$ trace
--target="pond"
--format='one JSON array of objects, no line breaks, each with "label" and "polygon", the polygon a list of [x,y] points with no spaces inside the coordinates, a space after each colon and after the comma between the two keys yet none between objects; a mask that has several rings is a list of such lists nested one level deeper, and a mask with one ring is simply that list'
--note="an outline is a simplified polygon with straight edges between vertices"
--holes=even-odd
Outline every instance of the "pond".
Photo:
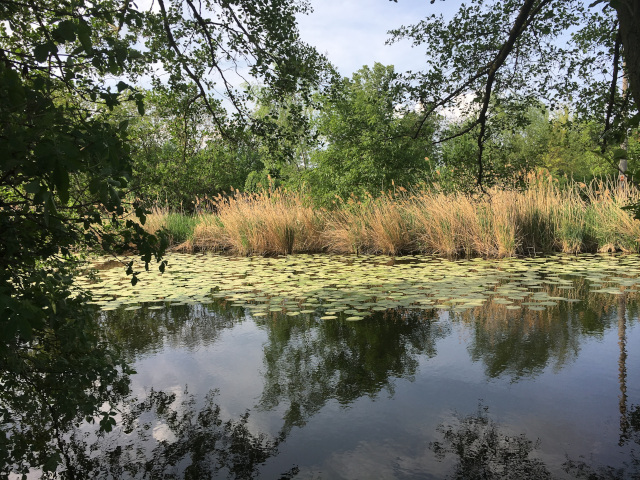
[{"label": "pond", "polygon": [[234,258],[215,255],[171,255],[166,273],[144,272],[134,288],[120,269],[98,270],[96,278],[79,278],[78,286],[90,289],[107,336],[124,351],[137,373],[131,376],[133,400],[122,407],[116,430],[98,441],[93,455],[103,455],[120,478],[294,478],[298,479],[417,478],[640,478],[640,329],[638,318],[639,256],[592,255],[517,259],[452,261],[420,256],[400,257],[301,255],[279,258]]}]

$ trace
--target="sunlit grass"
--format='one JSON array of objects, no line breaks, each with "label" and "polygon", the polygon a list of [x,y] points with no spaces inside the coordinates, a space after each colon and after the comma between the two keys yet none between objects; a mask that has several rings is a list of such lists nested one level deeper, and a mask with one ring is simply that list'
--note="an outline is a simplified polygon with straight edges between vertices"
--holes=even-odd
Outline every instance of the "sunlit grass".
[{"label": "sunlit grass", "polygon": [[301,193],[275,189],[253,194],[244,194],[235,190],[230,196],[219,196],[211,204],[211,212],[188,217],[157,208],[149,217],[145,226],[150,231],[158,225],[164,226],[172,236],[173,243],[188,242],[189,247],[204,250],[223,250],[242,255],[269,255],[327,251],[335,253],[396,255],[404,253],[424,253],[451,257],[462,256],[504,257],[541,254],[553,252],[576,253],[594,251],[638,252],[640,248],[640,223],[624,206],[640,200],[639,192],[629,185],[595,180],[592,184],[572,183],[561,188],[550,175],[539,174],[529,178],[528,188],[523,190],[491,189],[485,194],[473,195],[443,193],[436,188],[412,192],[400,190],[378,197],[336,199],[335,208],[329,210],[314,208],[311,199]]},{"label": "sunlit grass", "polygon": [[184,214],[176,212],[172,212],[166,207],[156,206],[152,207],[150,213],[146,216],[146,220],[143,228],[148,232],[154,234],[164,230],[168,238],[169,244],[173,246],[181,245],[188,250],[192,249],[191,243],[193,238],[194,230],[202,221],[198,216]]},{"label": "sunlit grass", "polygon": [[227,249],[242,255],[259,254],[287,254],[295,252],[309,252],[322,250],[323,213],[313,209],[308,200],[298,193],[276,189],[254,194],[243,194],[237,191],[232,196],[218,196],[214,202],[216,213],[215,219],[205,218],[194,231],[194,244],[203,249]]}]

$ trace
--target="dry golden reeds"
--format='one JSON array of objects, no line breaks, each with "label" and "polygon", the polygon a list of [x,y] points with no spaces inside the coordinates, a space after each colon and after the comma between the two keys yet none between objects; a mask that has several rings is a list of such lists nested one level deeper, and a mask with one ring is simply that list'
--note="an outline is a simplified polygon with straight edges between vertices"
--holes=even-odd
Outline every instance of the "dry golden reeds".
[{"label": "dry golden reeds", "polygon": [[168,207],[164,206],[155,205],[150,209],[150,213],[146,217],[143,227],[146,232],[153,234],[166,227],[166,220],[170,212]]},{"label": "dry golden reeds", "polygon": [[215,213],[200,215],[192,237],[193,246],[200,249],[224,249],[241,255],[258,254],[287,254],[297,252],[371,253],[392,255],[413,252],[451,256],[464,256],[504,257],[518,255],[528,255],[558,251],[569,253],[600,250],[632,252],[640,249],[640,224],[624,206],[640,200],[640,195],[635,188],[622,184],[595,182],[589,185],[574,183],[561,188],[549,175],[538,174],[530,177],[528,188],[521,190],[490,189],[486,194],[473,196],[460,193],[448,194],[433,189],[410,193],[404,191],[373,198],[339,200],[334,210],[314,209],[310,199],[300,193],[275,189],[247,195],[235,190],[231,196],[220,196],[215,199]]},{"label": "dry golden reeds", "polygon": [[287,254],[295,252],[317,251],[321,249],[322,217],[305,200],[302,195],[294,192],[286,192],[279,189],[270,190],[252,194],[243,194],[236,190],[232,196],[218,196],[214,203],[217,213],[216,218],[207,218],[194,230],[194,244],[202,248],[217,248],[228,249],[241,255],[260,254]]}]

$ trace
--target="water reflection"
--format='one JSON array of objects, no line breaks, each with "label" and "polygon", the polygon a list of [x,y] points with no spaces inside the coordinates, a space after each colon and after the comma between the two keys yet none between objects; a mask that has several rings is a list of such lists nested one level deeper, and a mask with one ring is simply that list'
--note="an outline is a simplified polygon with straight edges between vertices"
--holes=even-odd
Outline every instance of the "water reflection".
[{"label": "water reflection", "polygon": [[438,459],[442,460],[449,456],[454,456],[456,463],[451,478],[463,480],[480,480],[503,479],[523,480],[527,479],[536,480],[551,479],[551,474],[543,462],[534,456],[540,441],[532,441],[523,434],[514,434],[503,429],[488,415],[488,407],[480,403],[476,413],[464,416],[456,415],[452,423],[439,425],[438,430],[442,439],[429,444]]},{"label": "water reflection", "polygon": [[201,304],[188,304],[156,309],[165,305],[145,305],[139,310],[129,311],[123,308],[102,313],[102,322],[107,338],[121,349],[131,361],[142,355],[148,355],[159,351],[166,347],[183,349],[192,351],[204,345],[209,345],[215,342],[222,331],[232,328],[245,319],[244,310],[237,308],[227,308],[225,304],[219,302],[205,305]]},{"label": "water reflection", "polygon": [[[246,412],[238,418],[225,420],[222,415],[220,406],[216,403],[216,392],[211,390],[202,403],[186,390],[178,394],[152,390],[141,400],[129,398],[121,407],[124,412],[120,421],[120,426],[110,434],[92,432],[85,427],[69,425],[60,434],[65,461],[56,471],[40,471],[40,478],[77,480],[86,478],[109,479],[189,479],[198,480],[218,478],[251,479],[258,477],[260,466],[270,457],[276,455],[282,438],[271,438],[265,434],[252,432],[249,426],[250,411]],[[287,471],[282,473],[281,478],[291,478],[298,470],[293,466]]]},{"label": "water reflection", "polygon": [[[83,478],[76,473],[87,457],[86,440],[82,434],[73,433],[76,425],[85,424],[88,418],[95,427],[109,431],[114,423],[115,409],[129,395],[130,369],[101,337],[97,323],[91,320],[92,313],[81,299],[68,299],[58,301],[46,327],[33,325],[38,334],[37,340],[27,341],[14,333],[12,340],[15,355],[3,355],[0,359],[0,478],[6,478],[11,474],[27,475],[34,467],[42,469],[45,475],[53,475],[56,470],[64,471],[63,478]],[[0,345],[1,352],[5,345]],[[42,288],[34,284],[34,288]]]},{"label": "water reflection", "polygon": [[[440,439],[428,445],[440,461],[453,457],[455,462],[454,471],[448,478],[463,480],[476,480],[509,479],[518,480],[529,479],[533,480],[554,478],[549,468],[540,458],[540,439],[532,440],[523,434],[517,433],[493,420],[489,414],[489,407],[480,402],[475,413],[467,415],[455,414],[451,422],[440,424],[437,429]],[[637,417],[634,417],[632,430],[636,446],[630,452],[630,461],[621,467],[594,465],[582,459],[575,460],[567,457],[561,469],[572,478],[595,480],[619,480],[640,478],[640,459],[637,448],[640,444],[640,440]],[[633,415],[637,415],[639,411],[635,406]]]},{"label": "water reflection", "polygon": [[[96,450],[106,453],[96,459],[95,467],[91,473],[100,477],[125,478],[146,478],[159,479],[170,478],[201,479],[222,478],[249,479],[258,477],[260,467],[269,457],[276,455],[282,438],[271,438],[265,434],[252,432],[249,426],[250,411],[246,412],[237,419],[224,420],[219,405],[215,402],[217,393],[211,390],[199,407],[196,397],[185,390],[179,395],[153,390],[140,402],[131,402],[123,416],[122,435],[111,438],[112,446],[108,449],[101,443]],[[283,477],[295,473],[295,466],[288,472],[283,472]]]},{"label": "water reflection", "polygon": [[618,323],[618,343],[620,351],[619,359],[618,363],[619,371],[618,377],[620,386],[619,404],[620,414],[620,436],[619,445],[624,445],[629,437],[629,430],[630,424],[627,409],[627,371],[626,364],[627,360],[626,341],[626,306],[627,302],[626,293],[619,296],[617,313]]},{"label": "water reflection", "polygon": [[[393,395],[395,378],[412,378],[419,364],[419,356],[433,357],[436,353],[436,341],[450,333],[450,325],[438,321],[437,311],[390,310],[373,316],[362,322],[345,322],[341,320],[319,320],[312,315],[304,318],[272,315],[265,320],[255,320],[258,325],[266,330],[268,340],[264,347],[264,387],[258,406],[263,410],[271,410],[283,403],[287,405],[283,429],[284,433],[294,426],[301,426],[330,400],[335,399],[345,406],[363,396],[375,397],[382,389]],[[191,349],[214,342],[225,329],[230,329],[246,319],[245,308],[229,308],[223,301],[205,305],[187,305],[159,310],[142,309],[135,311],[106,312],[107,331],[115,343],[124,348],[129,358],[152,353],[164,347]]]},{"label": "water reflection", "polygon": [[283,431],[287,432],[294,426],[302,426],[331,399],[335,399],[345,406],[363,396],[375,397],[382,389],[394,394],[394,378],[412,378],[419,364],[419,356],[433,357],[436,353],[436,340],[445,336],[449,331],[448,326],[434,321],[438,317],[433,311],[426,314],[413,311],[391,311],[385,314],[376,314],[365,321],[349,322],[334,320],[303,322],[286,317],[264,323],[268,331],[268,341],[264,348],[264,389],[259,404],[262,409],[271,410],[284,402],[287,406],[284,422]]},{"label": "water reflection", "polygon": [[[507,376],[514,381],[540,374],[550,365],[557,372],[577,358],[582,342],[592,338],[602,338],[605,331],[614,327],[617,323],[622,335],[625,327],[624,317],[637,323],[638,313],[637,293],[619,295],[617,303],[602,295],[588,294],[588,282],[578,280],[572,294],[576,302],[559,302],[554,306],[542,311],[521,310],[511,311],[493,303],[475,310],[470,315],[457,315],[458,320],[468,323],[473,332],[468,349],[473,361],[482,361],[485,365],[485,372],[488,378]],[[548,288],[544,291],[551,297],[561,297],[562,291]]]},{"label": "water reflection", "polygon": [[[237,331],[240,324],[261,334],[258,395],[250,399],[255,407],[238,416],[230,413],[214,392],[199,397],[186,392],[151,390],[145,398],[122,400],[121,426],[116,435],[98,435],[68,423],[58,436],[64,445],[66,470],[57,472],[61,478],[179,478],[255,478],[262,475],[264,464],[282,455],[285,444],[335,404],[343,410],[371,399],[400,396],[420,381],[421,366],[428,370],[439,356],[449,358],[440,343],[458,333],[464,360],[454,359],[466,368],[474,361],[483,369],[475,384],[489,380],[522,385],[546,374],[557,373],[579,360],[581,350],[595,339],[615,339],[612,358],[606,357],[618,382],[606,391],[613,403],[616,440],[629,454],[626,465],[604,466],[588,458],[567,458],[561,469],[573,478],[639,478],[640,408],[635,403],[629,347],[638,316],[637,293],[621,294],[612,301],[609,295],[587,294],[588,281],[579,279],[569,293],[547,285],[539,287],[550,297],[567,297],[578,302],[561,301],[544,311],[508,309],[491,302],[463,312],[443,314],[437,310],[396,309],[374,314],[362,321],[320,320],[317,313],[293,317],[275,313],[252,319],[249,308],[230,307],[225,301],[151,309],[107,311],[101,314],[101,321],[109,341],[120,348],[131,362],[169,350],[192,353],[225,341],[225,332]],[[494,421],[483,403],[472,415],[458,415],[434,429],[436,422],[430,423],[421,436],[431,441],[431,453],[443,460],[453,460],[452,478],[551,478],[560,467],[542,461],[538,441],[518,432],[518,426],[503,426]],[[410,413],[419,418],[421,410],[450,411],[444,398],[432,395]],[[285,478],[296,477],[298,458],[287,458],[278,474]],[[476,385],[467,384],[456,391],[471,396]],[[43,397],[37,407],[46,411],[52,401]],[[440,376],[452,374],[444,364]],[[260,414],[269,421],[252,422]],[[243,356],[243,351],[226,350],[234,355]],[[195,384],[197,394],[208,391]],[[4,461],[3,450],[0,444],[0,460]],[[22,421],[29,424],[28,411]]]}]

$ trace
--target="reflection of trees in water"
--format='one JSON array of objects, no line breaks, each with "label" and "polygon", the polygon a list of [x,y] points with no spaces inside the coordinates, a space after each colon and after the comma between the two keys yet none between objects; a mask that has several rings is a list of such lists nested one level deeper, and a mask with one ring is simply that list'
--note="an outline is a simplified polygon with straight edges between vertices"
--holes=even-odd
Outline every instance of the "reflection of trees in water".
[{"label": "reflection of trees in water", "polygon": [[[551,479],[552,475],[546,465],[536,457],[536,451],[540,445],[540,441],[532,441],[523,434],[514,434],[489,417],[488,408],[480,403],[476,413],[464,416],[456,414],[452,423],[439,425],[437,430],[441,436],[441,440],[430,443],[430,447],[438,459],[442,460],[453,456],[456,461],[453,473],[449,478],[464,480],[481,480],[503,479],[526,480]],[[630,461],[621,467],[603,466],[594,466],[583,460],[574,460],[567,457],[562,469],[573,478],[581,478],[591,480],[619,480],[640,478],[640,458],[633,448],[630,454]],[[640,446],[640,423],[638,419],[639,411],[636,405],[632,410],[633,440]]]},{"label": "reflection of trees in water", "polygon": [[295,426],[302,426],[331,399],[336,399],[342,404],[348,404],[363,396],[375,396],[382,390],[394,391],[393,378],[411,378],[416,372],[419,355],[435,356],[435,341],[445,336],[445,327],[432,321],[434,312],[427,314],[409,311],[390,311],[386,314],[377,314],[359,322],[346,322],[339,320],[303,322],[285,317],[267,323],[269,342],[264,346],[265,385],[260,402],[261,409],[273,409],[282,402],[289,404],[285,419],[284,432]]},{"label": "reflection of trees in water", "polygon": [[270,457],[276,455],[281,438],[271,439],[263,433],[252,433],[249,427],[249,410],[238,418],[225,421],[222,417],[220,406],[215,403],[216,392],[209,392],[202,406],[198,407],[194,396],[185,391],[180,402],[176,400],[176,395],[152,390],[142,402],[132,403],[123,420],[123,431],[132,435],[122,435],[111,440],[118,445],[110,448],[107,452],[96,458],[95,469],[102,477],[167,479],[172,478],[197,479],[222,478],[249,479],[257,477],[260,466]]},{"label": "reflection of trees in water", "polygon": [[[81,344],[71,335],[63,335],[75,325],[68,319],[69,328],[52,331],[45,346],[33,354],[24,352],[33,366],[31,371],[9,377],[3,372],[0,379],[0,447],[0,477],[4,478],[10,473],[27,473],[38,466],[42,478],[80,479],[85,478],[210,478],[216,471],[237,478],[253,478],[258,465],[275,452],[279,441],[253,434],[247,429],[248,413],[238,420],[223,421],[211,395],[207,397],[204,407],[197,413],[193,399],[171,407],[172,397],[156,391],[137,406],[126,399],[129,392],[129,369],[110,347],[114,347],[130,358],[155,350],[167,344],[189,349],[215,340],[223,329],[231,327],[245,317],[239,309],[229,310],[212,305],[185,305],[169,309],[104,312],[97,323],[86,322],[83,333],[90,339]],[[101,425],[110,431],[116,415],[115,406],[124,404],[131,408],[126,417],[129,421],[137,415],[152,415],[165,424],[175,441],[160,442],[147,452],[144,446],[145,425],[140,425],[132,436],[119,439],[121,445],[110,448],[104,441],[113,438],[114,432],[106,435],[97,428]],[[79,318],[85,307],[75,306]],[[95,424],[86,423],[85,417],[89,417]],[[103,409],[103,416],[95,415]]]},{"label": "reflection of trees in water", "polygon": [[437,430],[442,435],[442,440],[430,443],[430,447],[441,460],[453,454],[457,458],[452,478],[468,480],[511,479],[516,480],[535,480],[551,478],[551,474],[541,460],[534,458],[533,454],[539,442],[530,441],[524,434],[514,435],[503,431],[499,425],[488,416],[488,407],[479,404],[477,412],[471,415],[463,416],[457,415],[453,423],[440,425]]},{"label": "reflection of trees in water", "polygon": [[577,460],[568,459],[563,466],[565,471],[574,478],[578,479],[597,480],[623,480],[636,479],[640,478],[640,458],[632,451],[630,463],[629,461],[626,466],[617,468],[610,466],[593,466],[582,460]]},{"label": "reflection of trees in water", "polygon": [[[627,387],[627,375],[626,367],[627,355],[626,346],[627,340],[626,336],[628,303],[629,294],[618,295],[616,316],[617,318],[619,354],[618,367],[618,376],[620,389],[619,400],[620,423],[619,446],[623,447],[631,442],[640,446],[640,405],[634,405],[628,406]],[[585,478],[591,480],[621,480],[629,478],[640,478],[640,456],[636,450],[632,448],[629,461],[622,467],[617,468],[609,466],[594,466],[583,460],[566,459],[565,470],[576,478]],[[637,318],[637,311],[634,317]]]},{"label": "reflection of trees in water", "polygon": [[501,311],[489,316],[477,315],[472,325],[473,335],[468,349],[473,361],[482,360],[486,367],[486,375],[492,378],[507,374],[514,380],[540,374],[550,362],[558,369],[563,365],[577,357],[582,329],[577,312],[561,307],[551,311],[526,311],[514,313],[513,311]]},{"label": "reflection of trees in water", "polygon": [[107,338],[125,352],[128,358],[132,359],[137,355],[160,350],[164,345],[192,350],[215,341],[223,330],[230,328],[245,319],[243,309],[225,307],[224,303],[212,303],[207,305],[197,304],[191,304],[169,307],[159,310],[150,310],[148,305],[134,311],[127,311],[122,308],[116,311],[104,312],[102,320]]},{"label": "reflection of trees in water", "polygon": [[[124,406],[122,427],[108,435],[91,433],[68,424],[69,430],[60,433],[60,440],[64,446],[65,464],[55,472],[43,473],[42,478],[59,478],[72,480],[88,478],[105,479],[208,479],[215,478],[250,479],[258,477],[260,466],[269,458],[277,454],[279,444],[284,438],[269,438],[266,434],[250,432],[248,411],[237,419],[223,420],[219,406],[215,403],[216,393],[210,392],[199,407],[194,396],[185,391],[180,402],[175,394],[152,390],[143,400],[130,399]],[[288,472],[283,473],[282,478],[289,478],[298,470],[294,467]]]},{"label": "reflection of trees in water", "polygon": [[[129,368],[102,337],[99,325],[92,320],[93,310],[80,298],[67,298],[56,303],[46,328],[38,326],[38,341],[28,342],[14,332],[11,345],[17,355],[10,357],[0,355],[0,478],[7,478],[9,473],[26,474],[33,468],[40,468],[47,472],[62,468],[66,473],[64,478],[83,478],[75,473],[75,465],[83,459],[74,457],[73,444],[84,443],[82,436],[68,436],[76,424],[85,424],[85,418],[90,418],[107,430],[114,424],[112,410],[129,392]],[[64,292],[55,294],[65,298]]]},{"label": "reflection of trees in water", "polygon": [[[287,406],[281,438],[270,440],[263,436],[250,437],[246,418],[224,423],[212,405],[184,419],[174,411],[176,441],[158,443],[146,457],[129,458],[129,450],[112,451],[114,468],[122,468],[127,462],[136,465],[136,473],[166,478],[162,472],[180,472],[179,476],[187,476],[192,471],[203,477],[212,472],[238,471],[239,478],[249,478],[257,472],[258,460],[275,454],[279,443],[293,426],[302,426],[332,398],[345,406],[363,396],[375,396],[384,389],[393,394],[395,378],[411,378],[417,370],[420,355],[435,356],[435,342],[449,333],[442,322],[433,322],[434,313],[401,310],[377,314],[361,322],[320,321],[311,316],[290,317],[275,315],[260,321],[269,336],[264,348],[264,388],[259,406],[267,411],[283,404]],[[508,375],[515,380],[542,372],[549,364],[559,368],[576,358],[582,341],[587,337],[600,336],[617,324],[621,342],[620,381],[621,442],[638,441],[638,406],[627,407],[626,388],[626,322],[637,319],[637,302],[630,294],[621,307],[609,294],[589,295],[578,281],[578,289],[568,294],[585,301],[572,304],[562,302],[546,311],[511,311],[492,303],[452,318],[469,323],[473,332],[469,349],[473,360],[485,362],[488,377]],[[205,306],[183,306],[157,311],[141,310],[109,319],[107,326],[110,335],[132,356],[169,344],[189,349],[216,340],[223,329],[232,327],[246,317],[242,308],[227,308],[222,302]],[[517,478],[546,478],[548,471],[533,455],[535,444],[522,436],[506,436],[480,409],[476,416],[459,418],[457,426],[440,427],[445,440],[433,446],[442,456],[465,450],[469,453],[458,467],[458,478],[510,478],[499,474],[503,460],[516,463],[508,469]],[[565,471],[580,478],[615,478],[639,471],[638,460],[634,457],[626,470],[591,466],[585,461],[566,460]],[[238,469],[232,455],[224,452],[225,445],[235,452],[247,452],[248,470]],[[252,447],[240,446],[232,439],[232,431],[243,432]],[[197,450],[200,445],[220,445],[224,451],[207,456],[207,450]],[[198,431],[200,414],[204,426],[216,425],[217,431]],[[566,291],[546,288],[549,296],[568,296]],[[156,409],[165,403],[158,396],[149,405]],[[487,473],[488,477],[474,477],[476,471]]]},{"label": "reflection of trees in water", "polygon": [[[616,302],[610,294],[598,295],[588,293],[585,282],[578,281],[576,290],[571,292],[572,297],[586,299],[577,303],[568,303],[561,301],[543,311],[533,311],[524,306],[522,310],[511,311],[497,305],[490,303],[483,307],[474,309],[473,314],[457,316],[470,325],[474,332],[468,348],[473,361],[481,361],[485,362],[487,376],[492,378],[507,374],[514,380],[539,374],[548,366],[552,364],[556,370],[577,358],[581,342],[586,338],[595,336],[601,337],[607,329],[613,328],[618,320]],[[636,314],[638,307],[635,294],[627,296],[627,308],[631,315]],[[549,296],[567,296],[567,290],[545,288]]]},{"label": "reflection of trees in water", "polygon": [[627,408],[627,387],[626,382],[627,378],[626,363],[627,358],[626,343],[626,294],[619,296],[617,313],[618,325],[618,343],[620,351],[618,364],[619,370],[619,376],[620,392],[619,399],[620,421],[620,437],[619,444],[622,445],[628,440],[630,423]]}]

